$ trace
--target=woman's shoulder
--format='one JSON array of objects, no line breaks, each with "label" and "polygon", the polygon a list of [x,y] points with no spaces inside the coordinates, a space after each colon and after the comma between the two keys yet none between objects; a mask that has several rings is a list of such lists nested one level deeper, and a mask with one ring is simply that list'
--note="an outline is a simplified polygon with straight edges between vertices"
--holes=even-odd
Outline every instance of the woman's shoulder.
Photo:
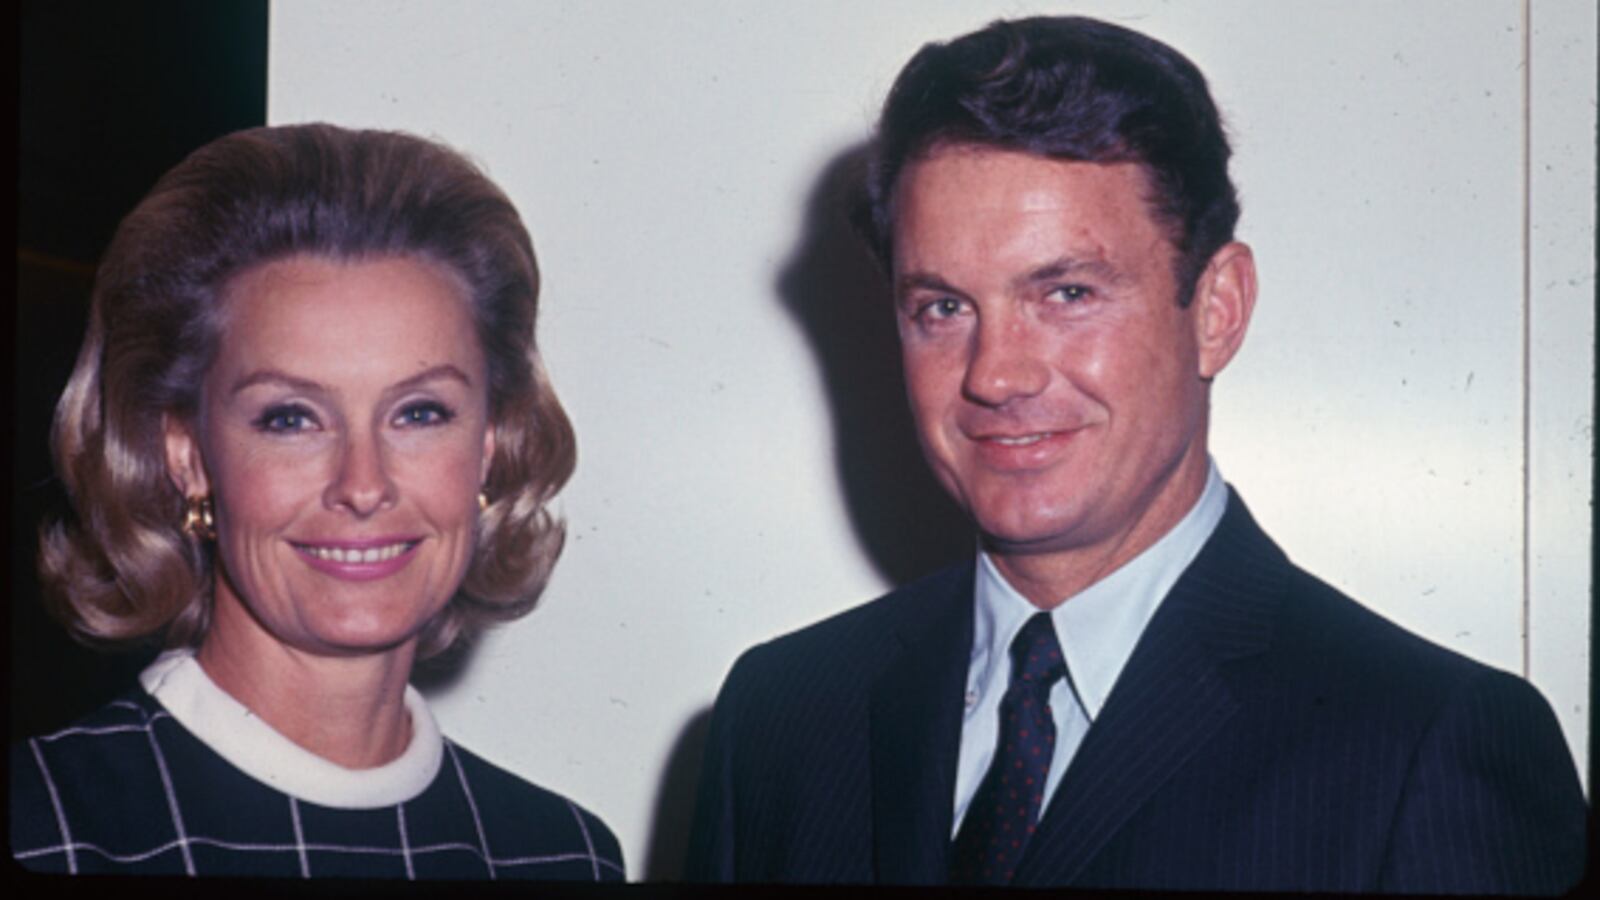
[{"label": "woman's shoulder", "polygon": [[478,819],[496,858],[496,869],[524,868],[524,877],[619,881],[625,876],[622,851],[613,831],[595,814],[569,798],[531,782],[488,761],[448,738],[437,784],[461,792]]},{"label": "woman's shoulder", "polygon": [[50,871],[74,871],[80,850],[96,851],[91,822],[111,819],[126,822],[138,820],[164,807],[160,770],[151,731],[167,713],[138,686],[58,731],[15,742],[10,747],[9,799],[12,855],[29,868]]},{"label": "woman's shoulder", "polygon": [[10,747],[12,785],[14,789],[19,779],[37,778],[52,783],[58,776],[68,778],[87,766],[103,773],[109,765],[114,772],[148,754],[130,753],[129,749],[148,744],[150,731],[160,719],[170,717],[155,699],[137,685],[113,700],[56,731],[15,742]]},{"label": "woman's shoulder", "polygon": [[32,741],[40,741],[52,744],[65,741],[68,746],[79,742],[74,739],[93,737],[105,733],[117,733],[116,729],[145,728],[151,717],[163,712],[161,705],[135,681],[131,686],[103,705],[75,719],[69,724],[55,731],[28,738],[13,745],[13,749]]}]

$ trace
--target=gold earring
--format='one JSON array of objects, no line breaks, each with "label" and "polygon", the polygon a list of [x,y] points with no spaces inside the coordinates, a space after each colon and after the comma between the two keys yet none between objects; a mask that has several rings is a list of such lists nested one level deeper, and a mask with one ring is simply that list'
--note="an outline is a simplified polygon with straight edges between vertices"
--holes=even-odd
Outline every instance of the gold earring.
[{"label": "gold earring", "polygon": [[213,504],[210,495],[192,496],[186,498],[184,519],[181,527],[184,533],[201,540],[215,540],[216,536]]},{"label": "gold earring", "polygon": [[480,491],[477,495],[477,501],[480,511],[485,511],[489,504],[489,499],[487,496],[486,492]]}]

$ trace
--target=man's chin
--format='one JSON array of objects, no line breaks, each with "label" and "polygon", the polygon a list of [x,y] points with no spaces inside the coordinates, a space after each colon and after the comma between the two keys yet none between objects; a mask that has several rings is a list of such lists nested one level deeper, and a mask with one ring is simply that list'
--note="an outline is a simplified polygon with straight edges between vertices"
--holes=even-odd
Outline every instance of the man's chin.
[{"label": "man's chin", "polygon": [[1089,542],[1078,537],[1077,530],[1067,523],[1031,523],[1025,526],[1003,523],[993,525],[980,522],[980,540],[984,550],[992,554],[1007,556],[1045,555],[1079,549]]}]

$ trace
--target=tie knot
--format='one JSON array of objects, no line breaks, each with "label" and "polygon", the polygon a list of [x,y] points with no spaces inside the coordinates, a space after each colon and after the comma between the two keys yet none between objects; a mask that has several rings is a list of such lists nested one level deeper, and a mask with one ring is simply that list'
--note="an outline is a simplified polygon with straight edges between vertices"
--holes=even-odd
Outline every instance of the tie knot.
[{"label": "tie knot", "polygon": [[1025,684],[1048,688],[1065,675],[1066,667],[1050,614],[1042,612],[1033,615],[1018,633],[1010,648],[1012,666],[1011,685]]}]

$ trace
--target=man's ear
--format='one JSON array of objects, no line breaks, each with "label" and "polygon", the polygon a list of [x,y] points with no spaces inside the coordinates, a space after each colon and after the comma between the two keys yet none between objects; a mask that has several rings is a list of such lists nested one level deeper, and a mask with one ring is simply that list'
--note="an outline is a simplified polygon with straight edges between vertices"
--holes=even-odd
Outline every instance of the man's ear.
[{"label": "man's ear", "polygon": [[1230,242],[1215,253],[1198,280],[1193,301],[1198,353],[1199,376],[1206,381],[1212,379],[1227,366],[1243,342],[1254,307],[1257,290],[1256,271],[1251,250],[1247,244]]},{"label": "man's ear", "polygon": [[192,423],[169,413],[164,413],[162,419],[168,476],[183,497],[200,497],[208,495],[210,490],[197,437]]}]

